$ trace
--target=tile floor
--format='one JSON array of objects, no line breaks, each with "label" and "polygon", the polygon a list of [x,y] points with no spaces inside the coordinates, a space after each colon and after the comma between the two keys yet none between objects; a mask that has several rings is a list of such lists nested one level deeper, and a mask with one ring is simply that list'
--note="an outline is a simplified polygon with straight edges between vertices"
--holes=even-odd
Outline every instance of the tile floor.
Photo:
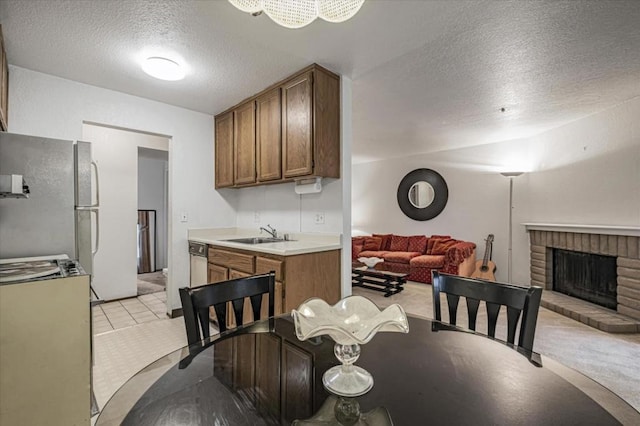
[{"label": "tile floor", "polygon": [[[103,407],[114,392],[132,376],[151,362],[186,345],[183,318],[169,319],[165,314],[164,293],[155,293],[131,299],[105,304],[93,309],[96,321],[102,321],[100,331],[94,326],[94,389],[99,406]],[[604,385],[619,395],[636,409],[640,409],[640,371],[637,367],[640,356],[640,334],[608,334],[541,307],[538,322],[534,350],[580,372]],[[383,297],[382,293],[355,287],[353,292],[370,298],[381,307],[394,303],[400,303],[409,314],[433,318],[431,289],[429,285],[409,282],[404,292],[389,298]],[[506,324],[499,324],[497,336],[505,335]],[[460,324],[465,324],[464,309],[460,307]],[[479,332],[487,332],[482,330],[484,318],[478,318]]]},{"label": "tile floor", "polygon": [[92,310],[93,320],[93,331],[94,335],[156,320],[167,318],[166,309],[166,292],[159,292],[139,296],[135,298],[124,299],[95,306]]}]

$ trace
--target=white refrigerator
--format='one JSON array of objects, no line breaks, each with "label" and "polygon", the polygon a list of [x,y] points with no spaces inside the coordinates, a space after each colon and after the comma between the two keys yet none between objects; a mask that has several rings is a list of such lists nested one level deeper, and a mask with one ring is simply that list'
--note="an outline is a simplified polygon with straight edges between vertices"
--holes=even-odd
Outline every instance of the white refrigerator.
[{"label": "white refrigerator", "polygon": [[97,165],[92,160],[90,143],[46,138],[0,132],[0,176],[21,175],[28,188],[29,194],[20,194],[0,192],[0,259],[66,254],[73,259],[77,259],[87,273],[93,274],[93,259],[99,245],[99,194]]}]

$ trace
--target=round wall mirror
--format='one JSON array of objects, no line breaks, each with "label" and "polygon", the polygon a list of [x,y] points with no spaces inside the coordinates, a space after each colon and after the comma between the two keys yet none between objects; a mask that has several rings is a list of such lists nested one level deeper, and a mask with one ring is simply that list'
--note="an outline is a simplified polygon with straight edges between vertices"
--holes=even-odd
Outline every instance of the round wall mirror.
[{"label": "round wall mirror", "polygon": [[425,208],[429,206],[433,201],[435,196],[435,192],[432,186],[428,182],[420,181],[413,184],[409,190],[408,198],[410,202],[414,207],[419,208]]},{"label": "round wall mirror", "polygon": [[446,182],[440,174],[430,169],[416,169],[409,173],[403,178],[398,187],[397,196],[398,203],[402,211],[410,218],[421,221],[432,219],[442,212],[448,200],[448,188]]}]

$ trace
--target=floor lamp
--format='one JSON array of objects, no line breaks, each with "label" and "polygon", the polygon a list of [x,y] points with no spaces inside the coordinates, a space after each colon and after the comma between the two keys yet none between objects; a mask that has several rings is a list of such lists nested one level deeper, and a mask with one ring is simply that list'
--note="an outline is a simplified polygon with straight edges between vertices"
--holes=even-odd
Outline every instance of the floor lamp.
[{"label": "floor lamp", "polygon": [[512,283],[512,232],[513,224],[512,220],[513,198],[513,178],[519,176],[523,174],[523,172],[502,172],[501,175],[509,178],[510,183],[509,190],[509,221],[508,244],[508,283]]}]

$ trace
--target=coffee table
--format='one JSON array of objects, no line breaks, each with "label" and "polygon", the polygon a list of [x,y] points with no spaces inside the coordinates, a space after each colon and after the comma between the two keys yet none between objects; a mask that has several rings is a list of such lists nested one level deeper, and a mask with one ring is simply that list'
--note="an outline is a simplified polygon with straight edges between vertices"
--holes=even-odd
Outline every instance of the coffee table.
[{"label": "coffee table", "polygon": [[389,297],[400,292],[404,289],[403,286],[406,282],[406,278],[408,274],[377,270],[373,269],[369,269],[365,266],[352,266],[352,286],[361,287],[385,293],[384,297]]}]

